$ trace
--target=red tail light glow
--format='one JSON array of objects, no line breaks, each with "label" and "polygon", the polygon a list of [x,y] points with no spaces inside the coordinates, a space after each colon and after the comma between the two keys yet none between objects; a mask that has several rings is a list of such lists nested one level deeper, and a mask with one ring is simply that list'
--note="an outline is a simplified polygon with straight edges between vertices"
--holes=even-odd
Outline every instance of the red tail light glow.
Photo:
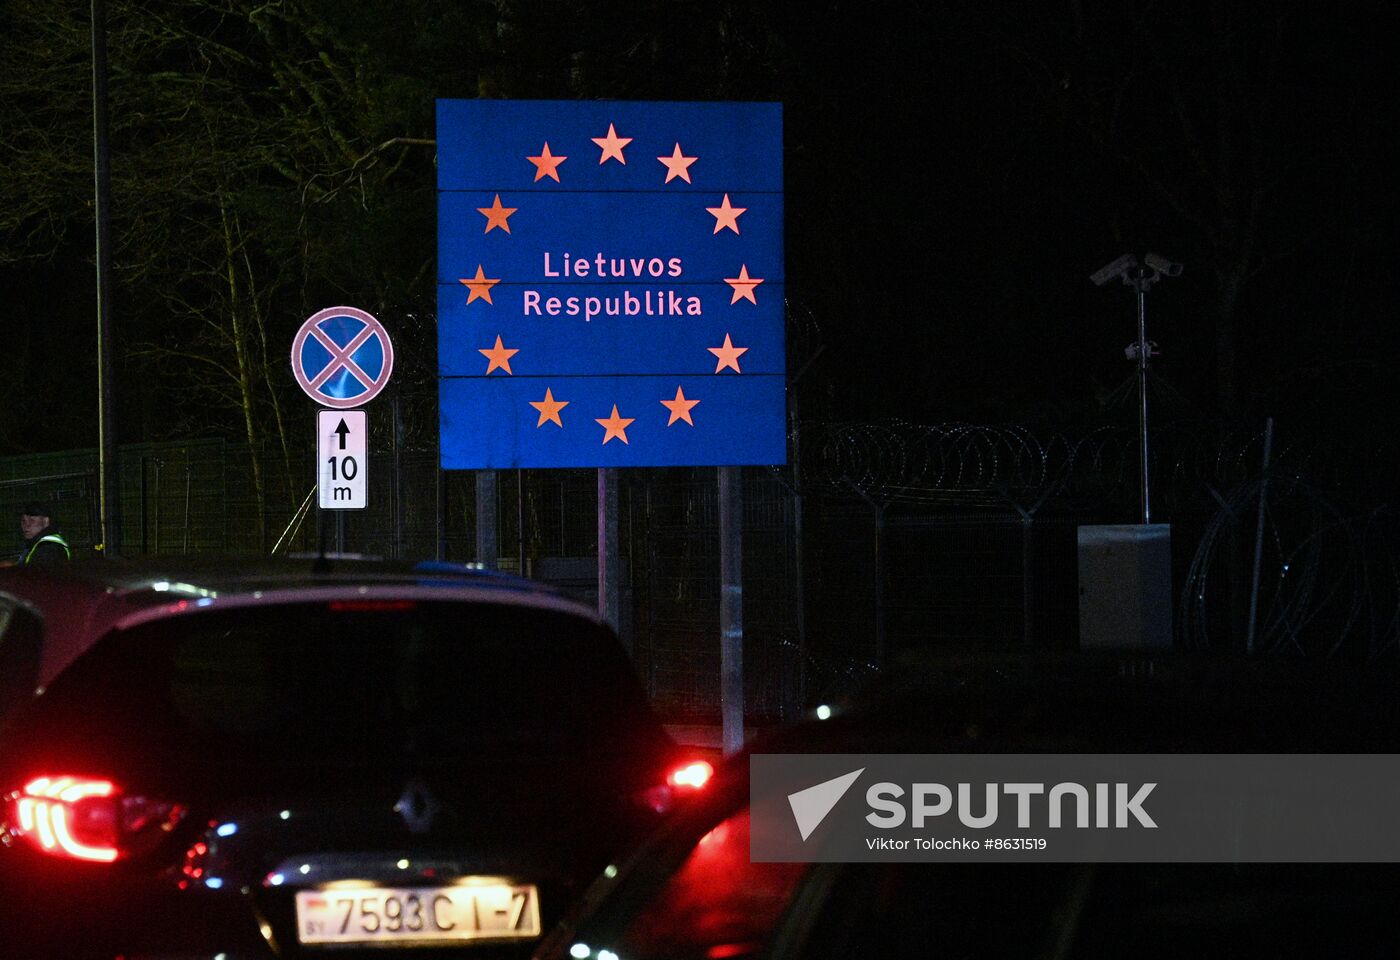
[{"label": "red tail light glow", "polygon": [[645,791],[641,796],[643,802],[659,813],[663,813],[672,808],[679,799],[699,793],[706,785],[714,774],[713,766],[706,760],[691,760],[670,769],[666,774],[662,783]]},{"label": "red tail light glow", "polygon": [[698,790],[704,787],[713,774],[713,766],[705,760],[697,760],[674,769],[668,774],[667,783],[673,788],[688,788],[694,790]]},{"label": "red tail light glow", "polygon": [[125,796],[110,780],[69,775],[37,777],[5,798],[13,802],[0,808],[0,814],[12,809],[8,831],[41,852],[58,857],[88,862],[111,863],[174,828],[185,815],[184,807],[147,798]]},{"label": "red tail light glow", "polygon": [[73,777],[43,777],[26,784],[16,802],[21,832],[46,852],[86,861],[111,862],[117,859],[115,817],[105,815],[110,804],[100,802],[112,796],[116,789],[110,781],[81,779]]}]

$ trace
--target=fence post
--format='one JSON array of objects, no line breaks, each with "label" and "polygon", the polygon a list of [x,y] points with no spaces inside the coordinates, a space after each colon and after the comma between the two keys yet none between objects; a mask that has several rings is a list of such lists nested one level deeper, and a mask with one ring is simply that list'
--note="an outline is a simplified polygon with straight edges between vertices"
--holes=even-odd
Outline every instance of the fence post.
[{"label": "fence post", "polygon": [[1033,583],[1034,573],[1033,550],[1033,515],[1023,511],[1021,520],[1022,540],[1023,592],[1023,644],[1025,653],[1029,655],[1033,651],[1034,637],[1034,598]]},{"label": "fence post", "polygon": [[886,665],[886,628],[885,624],[884,555],[885,507],[871,503],[875,511],[874,524],[874,562],[875,630],[875,656],[877,668],[883,671]]},{"label": "fence post", "polygon": [[189,450],[185,449],[185,489],[182,547],[182,553],[189,554],[190,532],[191,483],[191,465],[189,459]]},{"label": "fence post", "polygon": [[144,556],[149,553],[148,493],[147,474],[148,457],[142,456],[139,460],[140,471],[138,488],[139,492],[139,520],[141,528],[141,552]]},{"label": "fence post", "polygon": [[1034,578],[1033,528],[1035,514],[1043,503],[1043,498],[1028,510],[1015,500],[1006,489],[1000,489],[1001,495],[1019,515],[1021,522],[1022,556],[1023,651],[1028,655],[1032,652],[1034,640],[1033,612],[1034,596],[1033,584]]},{"label": "fence post", "polygon": [[797,640],[796,654],[797,668],[794,714],[799,716],[806,703],[807,665],[807,638],[805,592],[803,491],[801,468],[800,426],[796,414],[796,401],[794,398],[790,432],[792,439],[792,507],[793,511],[795,595],[794,599]]},{"label": "fence post", "polygon": [[165,461],[159,457],[153,458],[154,478],[152,501],[153,553],[159,555],[161,551],[161,538],[160,534],[161,520],[161,478]]},{"label": "fence post", "polygon": [[872,508],[874,516],[874,563],[873,567],[874,585],[873,590],[874,598],[875,657],[877,669],[883,670],[885,665],[886,645],[884,614],[884,562],[883,537],[885,526],[885,510],[887,505],[878,504],[856,484],[848,478],[846,482],[856,494]]},{"label": "fence post", "polygon": [[1270,416],[1266,423],[1262,471],[1255,541],[1246,649],[1249,654],[1254,653],[1257,619],[1258,597],[1260,584],[1262,547],[1264,528],[1268,477],[1271,455],[1274,421]]}]

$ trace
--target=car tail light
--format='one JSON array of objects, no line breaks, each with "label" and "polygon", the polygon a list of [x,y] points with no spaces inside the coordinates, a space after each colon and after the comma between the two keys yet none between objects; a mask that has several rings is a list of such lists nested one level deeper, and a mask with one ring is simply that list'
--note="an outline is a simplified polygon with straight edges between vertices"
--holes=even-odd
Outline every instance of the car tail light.
[{"label": "car tail light", "polygon": [[644,791],[643,801],[659,813],[664,813],[686,796],[693,795],[702,791],[713,775],[713,766],[707,760],[699,759],[685,762],[677,765],[668,770],[662,784]]},{"label": "car tail light", "polygon": [[182,806],[141,796],[127,796],[109,780],[68,775],[37,777],[9,795],[7,831],[41,852],[65,859],[108,863],[146,848],[175,827],[186,813]]},{"label": "car tail light", "polygon": [[702,789],[708,782],[713,774],[713,767],[707,760],[696,760],[677,767],[669,772],[667,782],[672,788],[696,790]]}]

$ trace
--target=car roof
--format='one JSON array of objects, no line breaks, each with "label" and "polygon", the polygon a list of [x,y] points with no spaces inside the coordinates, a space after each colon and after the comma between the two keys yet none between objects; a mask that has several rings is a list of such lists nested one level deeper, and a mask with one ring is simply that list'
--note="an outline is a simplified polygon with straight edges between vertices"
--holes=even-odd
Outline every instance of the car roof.
[{"label": "car roof", "polygon": [[195,556],[81,560],[57,566],[0,569],[0,594],[32,609],[45,623],[38,681],[42,687],[106,632],[149,620],[212,609],[228,609],[239,606],[361,598],[500,604],[551,610],[600,623],[596,611],[544,585],[519,577],[464,565],[429,561],[387,560],[335,554],[282,557]]}]

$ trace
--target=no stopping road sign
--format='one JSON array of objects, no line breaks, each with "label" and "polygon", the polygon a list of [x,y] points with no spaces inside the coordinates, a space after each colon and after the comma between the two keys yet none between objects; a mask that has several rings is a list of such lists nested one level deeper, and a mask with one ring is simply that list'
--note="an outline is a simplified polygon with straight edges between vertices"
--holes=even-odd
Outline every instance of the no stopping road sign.
[{"label": "no stopping road sign", "polygon": [[338,306],[319,311],[306,320],[294,338],[291,354],[292,369],[300,386],[311,398],[324,406],[339,409],[357,408],[372,399],[387,385],[393,366],[393,348],[387,332],[377,319],[367,312],[352,307]]}]

